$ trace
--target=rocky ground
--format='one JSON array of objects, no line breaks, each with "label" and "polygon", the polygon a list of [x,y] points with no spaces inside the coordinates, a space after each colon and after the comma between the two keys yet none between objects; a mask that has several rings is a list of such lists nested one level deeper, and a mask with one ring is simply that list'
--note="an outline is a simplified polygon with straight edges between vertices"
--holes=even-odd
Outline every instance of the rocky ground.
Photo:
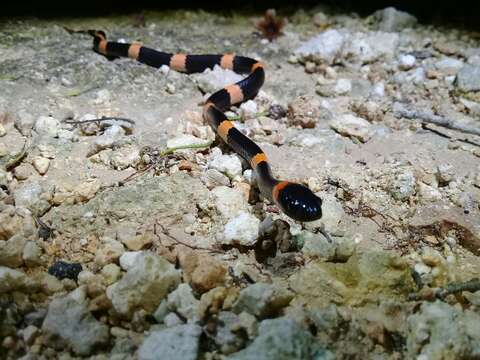
[{"label": "rocky ground", "polygon": [[[455,359],[480,357],[480,261],[480,119],[480,43],[478,33],[421,24],[409,14],[386,8],[366,18],[320,9],[290,13],[283,35],[269,42],[256,31],[249,16],[224,16],[202,12],[149,13],[122,17],[39,21],[32,19],[3,21],[0,32],[0,358],[47,359],[53,358],[138,359]],[[322,220],[299,225],[284,216],[258,194],[249,166],[217,140],[201,116],[201,103],[207,95],[241,77],[220,69],[192,75],[177,74],[166,67],[154,69],[127,59],[109,61],[91,51],[91,38],[66,32],[62,26],[77,29],[103,29],[111,39],[138,40],[151,47],[173,52],[204,53],[233,52],[263,60],[267,66],[267,80],[258,97],[227,114],[267,152],[277,177],[305,183],[324,200]],[[449,128],[427,122],[432,119],[449,120]]]}]

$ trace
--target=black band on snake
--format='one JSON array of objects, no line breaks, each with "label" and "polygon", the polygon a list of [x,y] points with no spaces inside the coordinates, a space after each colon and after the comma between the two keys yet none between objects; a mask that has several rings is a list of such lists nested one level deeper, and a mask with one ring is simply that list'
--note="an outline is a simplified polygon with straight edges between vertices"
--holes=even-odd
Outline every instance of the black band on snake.
[{"label": "black band on snake", "polygon": [[229,69],[241,74],[249,74],[243,80],[219,90],[209,97],[204,106],[203,117],[220,137],[239,155],[248,161],[254,171],[259,189],[264,196],[275,203],[287,216],[299,221],[312,221],[318,219],[322,216],[321,206],[323,202],[309,188],[293,182],[276,180],[273,176],[266,155],[258,145],[234,127],[233,123],[223,113],[232,106],[254,98],[263,84],[265,77],[264,67],[262,63],[250,58],[231,54],[219,55],[189,55],[180,53],[174,54],[157,51],[143,46],[139,42],[130,44],[107,41],[104,31],[89,30],[88,33],[94,37],[94,50],[110,59],[114,59],[118,57],[129,57],[151,66],[158,68],[165,64],[175,71],[189,73],[202,72],[206,69],[218,65],[225,69]]}]

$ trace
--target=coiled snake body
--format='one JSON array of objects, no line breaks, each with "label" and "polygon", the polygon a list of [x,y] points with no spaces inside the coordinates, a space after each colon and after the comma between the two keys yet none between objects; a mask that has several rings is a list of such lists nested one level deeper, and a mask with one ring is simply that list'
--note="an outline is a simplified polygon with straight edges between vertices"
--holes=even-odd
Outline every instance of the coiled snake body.
[{"label": "coiled snake body", "polygon": [[238,154],[248,161],[255,173],[258,186],[263,195],[278,206],[287,216],[299,221],[312,221],[318,219],[322,216],[321,206],[323,202],[309,188],[293,182],[276,180],[273,176],[266,155],[258,145],[234,127],[233,123],[223,113],[232,106],[254,98],[263,84],[265,77],[264,67],[262,63],[250,58],[231,54],[205,55],[172,54],[159,51],[143,46],[139,43],[132,44],[107,41],[104,31],[90,30],[87,32],[94,37],[94,50],[111,60],[118,57],[127,57],[135,59],[142,63],[158,68],[166,64],[172,69],[180,72],[191,73],[201,72],[208,68],[212,68],[217,65],[241,74],[249,74],[245,78],[234,84],[227,86],[211,95],[206,102],[203,109],[203,117],[220,137]]}]

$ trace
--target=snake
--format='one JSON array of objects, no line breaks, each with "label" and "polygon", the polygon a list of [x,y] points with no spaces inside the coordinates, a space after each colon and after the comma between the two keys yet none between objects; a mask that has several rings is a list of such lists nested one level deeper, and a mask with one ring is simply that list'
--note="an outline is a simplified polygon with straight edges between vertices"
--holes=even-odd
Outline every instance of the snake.
[{"label": "snake", "polygon": [[257,185],[262,195],[277,206],[284,213],[289,217],[300,222],[313,221],[322,218],[322,200],[311,191],[308,187],[298,183],[284,180],[279,180],[274,177],[265,152],[252,140],[235,127],[233,122],[228,119],[225,112],[233,106],[237,106],[246,101],[255,98],[265,81],[265,67],[262,62],[251,58],[234,54],[203,54],[167,53],[143,46],[139,41],[130,43],[107,41],[106,32],[99,30],[86,30],[85,32],[93,36],[93,50],[111,60],[123,57],[127,57],[156,68],[166,65],[175,71],[189,74],[202,72],[207,69],[212,69],[217,65],[224,69],[246,76],[241,80],[225,87],[213,93],[205,102],[203,108],[203,118],[212,128],[217,135],[234,151],[248,162],[254,172]]}]

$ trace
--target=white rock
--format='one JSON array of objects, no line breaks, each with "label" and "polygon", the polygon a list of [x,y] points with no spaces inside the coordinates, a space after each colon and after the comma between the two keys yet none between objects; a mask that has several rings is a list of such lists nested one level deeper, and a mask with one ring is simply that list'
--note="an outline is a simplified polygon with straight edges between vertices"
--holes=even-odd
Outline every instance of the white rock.
[{"label": "white rock", "polygon": [[402,201],[408,200],[411,196],[415,194],[416,189],[415,185],[416,181],[414,174],[412,170],[407,168],[397,168],[396,173],[392,177],[388,185],[388,189],[393,198],[397,200]]},{"label": "white rock", "polygon": [[82,270],[78,275],[77,281],[78,279],[78,284],[81,285],[85,284],[94,283],[97,277],[94,273],[89,270]]},{"label": "white rock", "polygon": [[400,56],[399,63],[399,65],[400,69],[404,70],[408,70],[414,67],[416,60],[415,56],[408,54]]},{"label": "white rock", "polygon": [[202,329],[199,325],[187,324],[185,325],[179,325],[161,330],[151,332],[145,339],[138,351],[138,360],[145,360],[178,359],[187,360],[195,360],[198,358],[199,346],[199,340],[202,333]]},{"label": "white rock", "polygon": [[119,259],[119,263],[122,269],[124,270],[128,270],[134,266],[139,260],[143,253],[142,251],[127,251],[122,254]]},{"label": "white rock", "polygon": [[297,135],[288,142],[292,145],[293,145],[301,147],[311,147],[320,144],[325,144],[325,139],[314,135],[315,134],[305,133],[300,133]]},{"label": "white rock", "polygon": [[102,89],[96,92],[96,98],[94,101],[95,104],[101,104],[109,102],[111,97],[110,91],[106,89]]},{"label": "white rock", "polygon": [[169,73],[170,69],[170,67],[166,65],[162,65],[158,70],[160,72],[164,75],[167,75]]},{"label": "white rock", "polygon": [[202,180],[209,189],[211,189],[217,186],[222,186],[220,185],[226,186],[230,185],[230,181],[228,177],[217,170],[215,169],[208,169],[204,174],[202,177]]},{"label": "white rock", "polygon": [[42,324],[42,333],[45,343],[52,345],[56,345],[61,344],[70,346],[76,354],[85,356],[90,354],[94,349],[103,346],[107,344],[109,339],[109,329],[106,325],[99,322],[88,310],[86,300],[86,286],[82,286],[65,296],[54,299],[49,303],[48,312]]},{"label": "white rock", "polygon": [[133,167],[140,162],[140,149],[135,146],[125,146],[118,150],[114,151],[111,157],[110,162],[112,166],[116,169],[122,170],[127,168],[131,166]]},{"label": "white rock", "polygon": [[41,195],[43,191],[40,183],[37,182],[27,183],[14,190],[14,197],[16,206],[20,206],[24,207],[29,208],[39,201]]},{"label": "white rock", "polygon": [[405,82],[409,83],[412,82],[416,85],[423,85],[425,81],[426,77],[426,73],[424,68],[419,67],[407,73],[407,75],[405,78]]},{"label": "white rock", "polygon": [[431,268],[423,263],[418,263],[414,265],[414,270],[420,275],[422,275],[427,274],[431,272]]},{"label": "white rock", "polygon": [[32,164],[37,171],[40,175],[43,175],[47,172],[50,165],[50,160],[46,158],[39,156],[38,156],[33,159]]},{"label": "white rock", "polygon": [[342,52],[343,57],[352,62],[364,64],[373,62],[379,60],[389,60],[393,58],[399,42],[399,35],[395,33],[375,32],[367,33],[357,32],[348,37]]},{"label": "white rock", "polygon": [[60,128],[60,124],[59,121],[49,116],[40,116],[35,122],[34,129],[37,133],[42,135],[46,135],[50,137],[56,137],[58,136],[58,132]]},{"label": "white rock", "polygon": [[4,125],[0,123],[0,137],[1,137],[5,136],[7,132],[6,131],[5,127],[3,126]]},{"label": "white rock", "polygon": [[243,176],[245,180],[247,183],[252,185],[252,184],[254,180],[254,174],[252,170],[253,169],[247,169],[243,172]]},{"label": "white rock", "polygon": [[169,293],[177,287],[181,279],[181,272],[166,260],[159,256],[149,252],[142,252],[133,266],[129,268],[121,280],[115,283],[107,288],[107,296],[111,301],[113,306],[118,313],[125,316],[131,316],[135,310],[142,309],[153,313],[158,305]]},{"label": "white rock", "polygon": [[23,263],[22,255],[26,242],[25,237],[21,234],[16,234],[6,241],[0,241],[0,265],[10,267],[12,268],[21,266]]},{"label": "white rock", "polygon": [[178,325],[182,325],[184,323],[180,317],[175,313],[171,312],[172,313],[169,313],[164,317],[163,322],[166,327],[173,327]]},{"label": "white rock", "polygon": [[260,220],[248,212],[242,212],[235,217],[229,220],[225,226],[224,231],[224,238],[222,242],[225,244],[238,244],[244,246],[253,246],[258,238]]},{"label": "white rock", "polygon": [[245,198],[241,192],[225,186],[220,186],[213,189],[211,193],[214,198],[214,203],[217,210],[225,219],[230,219],[241,211],[246,212],[248,211],[248,204]]},{"label": "white rock", "polygon": [[330,121],[330,127],[342,135],[348,136],[356,138],[362,142],[367,142],[371,135],[370,130],[370,123],[364,119],[350,114],[345,114],[335,118]]},{"label": "white rock", "polygon": [[26,267],[33,267],[42,264],[41,257],[42,252],[40,247],[33,241],[28,241],[25,245],[24,250],[23,248],[22,258],[25,263]]},{"label": "white rock", "polygon": [[93,144],[93,150],[90,151],[90,154],[94,153],[93,154],[105,149],[113,147],[113,145],[120,141],[125,135],[125,131],[121,126],[117,125],[113,125],[108,127],[102,135],[96,138]]},{"label": "white rock", "polygon": [[394,7],[389,7],[377,11],[373,14],[373,18],[378,21],[378,29],[382,31],[391,32],[396,32],[413,26],[417,23],[417,19],[409,13],[395,9]]},{"label": "white rock", "polygon": [[95,262],[100,265],[105,265],[113,262],[119,259],[120,257],[125,251],[123,244],[117,240],[105,237],[102,241],[103,242],[99,249],[97,250],[95,258]]},{"label": "white rock", "polygon": [[323,215],[321,219],[311,222],[305,223],[305,228],[309,230],[313,230],[323,225],[329,234],[336,236],[343,236],[345,233],[346,224],[345,226],[345,219],[346,215],[342,205],[338,199],[334,196],[330,195],[322,195],[322,213]]},{"label": "white rock", "polygon": [[119,266],[113,263],[110,263],[103,267],[101,271],[101,274],[104,279],[104,282],[106,285],[110,285],[114,283],[120,278],[121,274],[121,270]]},{"label": "white rock", "polygon": [[350,79],[348,79],[340,78],[342,79],[338,79],[335,85],[334,90],[337,95],[343,95],[349,93],[352,89],[352,83]]},{"label": "white rock", "polygon": [[294,51],[296,55],[303,58],[314,58],[329,64],[333,63],[336,59],[340,57],[341,51],[344,44],[345,36],[337,30],[331,29],[333,30],[328,30],[302,44],[299,48]]},{"label": "white rock", "polygon": [[445,163],[443,164],[438,165],[437,170],[437,179],[442,183],[447,184],[451,182],[454,178],[455,174],[455,169],[452,165]]},{"label": "white rock", "polygon": [[236,176],[240,176],[242,173],[242,165],[238,155],[234,154],[230,155],[222,155],[224,154],[213,157],[209,163],[209,167],[227,175],[231,179],[235,178]]},{"label": "white rock", "polygon": [[74,188],[75,201],[79,203],[87,201],[93,198],[98,191],[99,191],[101,184],[100,180],[98,179],[90,179],[80,184]]},{"label": "white rock", "polygon": [[452,75],[454,75],[463,67],[464,63],[463,61],[453,58],[449,57],[445,57],[440,60],[436,62],[435,63],[435,67],[440,71],[445,74]]},{"label": "white rock", "polygon": [[459,89],[466,92],[475,91],[480,91],[480,65],[476,66],[468,64],[465,64],[460,70],[457,75],[456,84]]},{"label": "white rock", "polygon": [[381,98],[385,96],[385,85],[383,82],[379,82],[374,85],[372,89],[372,95],[376,96]]},{"label": "white rock", "polygon": [[279,312],[283,308],[287,306],[293,298],[294,294],[283,286],[276,284],[270,284],[258,282],[247,287],[241,290],[237,300],[232,307],[233,312],[238,314],[244,312],[254,315],[260,318],[268,317]]},{"label": "white rock", "polygon": [[0,266],[0,294],[6,293],[12,291],[19,289],[25,286],[27,279],[26,275],[23,272],[12,269],[8,267]]},{"label": "white rock", "polygon": [[220,89],[225,86],[235,83],[241,80],[242,76],[230,70],[222,69],[220,66],[216,65],[213,69],[206,69],[202,74],[198,74],[192,75],[197,81],[199,88],[206,93],[212,93]]},{"label": "white rock", "polygon": [[23,329],[23,339],[26,345],[32,345],[34,341],[37,337],[39,334],[39,330],[36,326],[32,325],[28,325],[27,327]]},{"label": "white rock", "polygon": [[174,311],[179,314],[185,318],[189,321],[196,321],[198,317],[198,311],[199,301],[193,295],[192,288],[187,283],[181,283],[177,288],[177,289],[170,293],[168,296],[167,302],[169,310]]},{"label": "white rock", "polygon": [[37,147],[39,151],[41,156],[48,159],[54,159],[56,155],[56,150],[54,146],[46,144],[38,144]]},{"label": "white rock", "polygon": [[418,193],[421,199],[426,202],[431,202],[442,199],[441,198],[441,193],[435,188],[426,184],[419,182],[418,185]]},{"label": "white rock", "polygon": [[257,115],[258,109],[256,102],[252,100],[248,100],[240,105],[240,114],[243,120],[253,118]]}]

